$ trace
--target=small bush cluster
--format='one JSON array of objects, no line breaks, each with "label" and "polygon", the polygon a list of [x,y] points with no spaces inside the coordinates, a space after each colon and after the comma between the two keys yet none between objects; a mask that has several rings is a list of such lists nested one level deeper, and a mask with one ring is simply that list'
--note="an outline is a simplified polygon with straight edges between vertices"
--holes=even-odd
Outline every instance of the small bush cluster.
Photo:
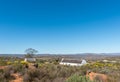
[{"label": "small bush cluster", "polygon": [[0,69],[0,82],[8,82],[13,79],[15,78],[12,76],[11,75],[10,71],[11,70],[7,69],[2,70],[4,69]]},{"label": "small bush cluster", "polygon": [[76,74],[72,76],[67,79],[66,82],[92,82],[89,78],[85,76],[81,76],[77,74]]},{"label": "small bush cluster", "polygon": [[46,64],[48,65],[45,65],[37,69],[33,70],[29,69],[31,70],[28,70],[24,76],[24,82],[28,81],[28,82],[37,80],[39,82],[56,82],[57,79],[58,81],[59,82],[65,82],[66,78],[68,78],[69,77],[77,71],[79,71],[79,68],[75,67],[62,66],[58,65],[50,64]]}]

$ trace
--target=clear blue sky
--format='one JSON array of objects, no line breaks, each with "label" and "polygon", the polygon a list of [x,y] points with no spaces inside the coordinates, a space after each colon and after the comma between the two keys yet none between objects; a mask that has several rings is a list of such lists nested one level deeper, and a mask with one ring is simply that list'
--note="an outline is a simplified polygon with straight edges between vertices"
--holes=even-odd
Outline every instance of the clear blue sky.
[{"label": "clear blue sky", "polygon": [[95,53],[112,52],[120,52],[120,0],[0,0],[0,53],[24,53],[25,49],[30,48],[38,49],[39,53],[66,53],[64,54],[73,53],[87,53],[91,52]]}]

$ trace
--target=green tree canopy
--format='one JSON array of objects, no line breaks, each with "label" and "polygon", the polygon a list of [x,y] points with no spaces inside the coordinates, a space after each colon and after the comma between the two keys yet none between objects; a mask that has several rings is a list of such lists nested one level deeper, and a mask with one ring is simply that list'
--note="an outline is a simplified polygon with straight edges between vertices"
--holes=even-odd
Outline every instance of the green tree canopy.
[{"label": "green tree canopy", "polygon": [[32,48],[29,48],[25,50],[26,55],[24,56],[29,57],[33,57],[37,52],[38,54],[38,51]]}]

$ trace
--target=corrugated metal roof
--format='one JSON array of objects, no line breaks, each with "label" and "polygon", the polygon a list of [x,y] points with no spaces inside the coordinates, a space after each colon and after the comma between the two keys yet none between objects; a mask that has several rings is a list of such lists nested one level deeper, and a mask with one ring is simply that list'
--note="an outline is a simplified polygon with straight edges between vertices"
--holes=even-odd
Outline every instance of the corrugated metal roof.
[{"label": "corrugated metal roof", "polygon": [[82,63],[82,60],[69,59],[63,59],[62,62],[71,63],[80,63],[78,64]]}]

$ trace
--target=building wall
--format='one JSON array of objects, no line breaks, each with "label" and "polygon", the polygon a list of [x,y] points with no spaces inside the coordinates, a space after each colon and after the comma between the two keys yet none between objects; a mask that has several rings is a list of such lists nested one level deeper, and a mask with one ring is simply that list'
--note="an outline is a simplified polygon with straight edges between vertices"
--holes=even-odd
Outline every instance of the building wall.
[{"label": "building wall", "polygon": [[78,64],[80,63],[72,63],[64,62],[60,62],[60,65],[64,65],[73,66],[81,66],[86,64],[88,63],[84,60],[83,59],[82,63]]},{"label": "building wall", "polygon": [[35,62],[37,60],[34,58],[25,58],[24,62],[25,61],[26,62],[30,61],[31,62]]}]

